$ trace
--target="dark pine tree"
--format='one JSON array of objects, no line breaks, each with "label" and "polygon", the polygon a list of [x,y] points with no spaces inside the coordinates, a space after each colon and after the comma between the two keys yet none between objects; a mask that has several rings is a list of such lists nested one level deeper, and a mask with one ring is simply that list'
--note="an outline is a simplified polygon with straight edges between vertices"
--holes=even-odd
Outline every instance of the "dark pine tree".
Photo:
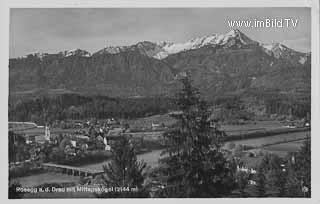
[{"label": "dark pine tree", "polygon": [[285,186],[287,178],[287,171],[284,171],[284,167],[282,165],[286,163],[283,159],[278,156],[274,154],[266,154],[263,158],[261,164],[260,162],[259,168],[262,168],[264,171],[266,179],[266,186],[268,189],[268,196],[275,197],[285,197],[285,190],[286,190]]},{"label": "dark pine tree", "polygon": [[[114,144],[112,148],[112,153],[111,162],[108,164],[103,166],[105,174],[103,176],[100,182],[108,187],[113,187],[113,190],[114,191],[97,195],[97,197],[111,197],[116,198],[131,197],[148,197],[149,194],[143,185],[144,181],[144,173],[146,166],[146,162],[138,162],[136,155],[135,150],[130,141],[126,138],[122,138]],[[117,192],[116,187],[120,187],[122,192]],[[137,190],[131,190],[135,188]]]},{"label": "dark pine tree", "polygon": [[307,140],[306,140],[298,153],[297,158],[297,166],[300,167],[298,173],[302,181],[302,186],[306,187],[308,188],[308,192],[306,192],[305,191],[304,196],[309,197],[311,196],[311,140],[308,135],[308,137]]},{"label": "dark pine tree", "polygon": [[257,196],[260,197],[265,197],[266,195],[266,177],[265,177],[263,168],[259,167],[257,171],[256,178],[256,185],[255,187]]},{"label": "dark pine tree", "polygon": [[296,154],[294,160],[290,159],[289,158],[288,167],[288,177],[286,185],[286,196],[289,197],[310,197],[311,195],[311,141],[309,137],[308,137],[301,148]]},{"label": "dark pine tree", "polygon": [[242,197],[247,197],[247,194],[245,190],[248,185],[249,179],[249,174],[243,171],[238,171],[236,174],[236,181],[239,193],[239,196]]},{"label": "dark pine tree", "polygon": [[193,88],[189,76],[181,79],[183,87],[176,99],[176,105],[180,110],[175,113],[175,116],[179,122],[176,128],[165,133],[164,137],[167,148],[166,152],[169,156],[160,161],[162,168],[161,183],[164,184],[162,190],[160,190],[159,196],[164,197],[222,197],[230,194],[234,185],[233,173],[229,164],[225,158],[220,148],[222,143],[224,132],[220,131],[217,125],[210,120],[211,116],[207,103],[201,99],[198,90]]}]

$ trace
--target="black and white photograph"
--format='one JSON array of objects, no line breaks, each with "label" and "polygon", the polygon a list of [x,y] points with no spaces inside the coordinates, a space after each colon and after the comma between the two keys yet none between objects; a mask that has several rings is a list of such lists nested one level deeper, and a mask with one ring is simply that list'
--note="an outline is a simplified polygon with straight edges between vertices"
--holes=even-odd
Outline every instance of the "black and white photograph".
[{"label": "black and white photograph", "polygon": [[311,198],[314,192],[311,183],[311,114],[311,58],[315,56],[312,52],[311,7],[281,7],[133,8],[89,8],[9,8],[9,17],[8,102],[8,164],[8,192],[8,199],[80,198]]}]

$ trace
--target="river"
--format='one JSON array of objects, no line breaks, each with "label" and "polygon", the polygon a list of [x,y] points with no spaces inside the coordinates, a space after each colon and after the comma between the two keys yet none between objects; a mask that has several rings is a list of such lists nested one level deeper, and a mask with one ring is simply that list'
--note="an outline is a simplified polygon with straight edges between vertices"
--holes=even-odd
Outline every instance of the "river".
[{"label": "river", "polygon": [[[137,155],[137,159],[138,161],[142,161],[146,162],[148,166],[153,167],[157,166],[159,158],[161,157],[161,152],[164,150],[151,150],[153,151]],[[79,167],[89,169],[99,170],[103,170],[103,165],[105,165],[109,163],[111,161],[109,160],[106,161],[94,164],[91,164],[79,166]]]}]

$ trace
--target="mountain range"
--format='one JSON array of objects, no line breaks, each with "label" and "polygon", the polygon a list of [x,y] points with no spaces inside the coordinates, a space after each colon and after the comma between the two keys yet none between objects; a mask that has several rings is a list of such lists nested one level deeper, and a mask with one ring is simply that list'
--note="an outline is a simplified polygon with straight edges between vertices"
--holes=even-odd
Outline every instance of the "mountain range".
[{"label": "mountain range", "polygon": [[63,51],[55,54],[41,53],[35,53],[22,57],[9,59],[9,87],[11,96],[26,96],[31,94],[67,92],[85,94],[96,94],[114,97],[137,97],[161,95],[170,96],[177,92],[179,85],[176,79],[182,74],[190,72],[195,85],[207,98],[212,99],[218,96],[229,94],[238,94],[243,95],[254,92],[253,97],[259,93],[272,91],[281,94],[299,94],[310,98],[311,82],[311,53],[304,53],[296,51],[280,43],[264,44],[251,39],[239,30],[232,30],[225,34],[214,34],[196,38],[183,43],[143,41],[133,45],[123,46],[108,46],[92,54],[87,51],[79,49]]}]

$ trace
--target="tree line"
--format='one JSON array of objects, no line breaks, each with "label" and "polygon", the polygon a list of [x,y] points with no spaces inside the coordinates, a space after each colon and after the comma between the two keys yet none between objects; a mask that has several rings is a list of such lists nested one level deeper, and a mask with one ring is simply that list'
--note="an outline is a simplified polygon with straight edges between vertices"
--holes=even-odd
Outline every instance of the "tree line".
[{"label": "tree line", "polygon": [[50,97],[46,96],[33,99],[29,99],[25,101],[19,101],[9,104],[9,121],[32,121],[40,124],[49,123],[57,120],[76,119],[99,118],[107,118],[111,117],[120,118],[131,118],[144,117],[150,115],[166,113],[169,109],[174,109],[170,98],[162,97],[124,98],[112,98],[105,96],[84,96],[76,94],[64,94],[60,95]]}]

